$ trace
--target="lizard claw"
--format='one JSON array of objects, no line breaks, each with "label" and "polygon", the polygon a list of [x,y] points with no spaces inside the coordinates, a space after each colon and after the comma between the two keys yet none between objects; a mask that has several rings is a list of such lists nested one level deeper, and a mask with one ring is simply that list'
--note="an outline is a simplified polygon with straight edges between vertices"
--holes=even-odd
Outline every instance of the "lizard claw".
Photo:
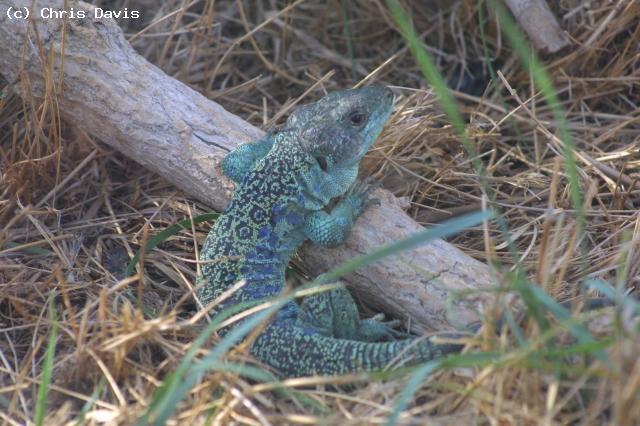
[{"label": "lizard claw", "polygon": [[402,323],[398,320],[383,321],[385,317],[383,313],[379,313],[370,318],[360,321],[360,339],[367,341],[387,341],[405,338],[409,335],[408,334],[395,329]]},{"label": "lizard claw", "polygon": [[380,206],[380,201],[376,198],[370,196],[373,191],[381,186],[380,182],[370,177],[367,177],[362,180],[354,183],[345,196],[357,202],[357,206],[358,214],[372,206]]}]

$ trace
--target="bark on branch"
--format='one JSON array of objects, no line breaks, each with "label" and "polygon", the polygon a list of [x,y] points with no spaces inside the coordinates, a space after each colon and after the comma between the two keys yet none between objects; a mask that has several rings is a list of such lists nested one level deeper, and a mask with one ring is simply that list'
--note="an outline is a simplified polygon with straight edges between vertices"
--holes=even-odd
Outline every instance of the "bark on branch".
[{"label": "bark on branch", "polygon": [[558,24],[556,18],[549,8],[545,0],[504,0],[520,25],[532,42],[536,49],[548,53],[554,53],[569,45],[570,41],[567,35]]},{"label": "bark on branch", "polygon": [[[85,19],[68,19],[63,53],[61,47],[63,20],[39,18],[37,10],[31,10],[30,20],[8,19],[7,8],[32,8],[32,0],[0,0],[0,43],[3,47],[0,57],[0,72],[10,81],[29,81],[31,96],[44,97],[46,76],[56,83],[59,78],[60,64],[64,62],[64,85],[56,102],[66,119],[162,176],[179,188],[218,210],[222,209],[231,196],[233,185],[222,176],[217,166],[228,150],[259,137],[262,132],[185,85],[165,74],[136,53],[127,42],[118,26],[110,19],[92,19],[93,6],[81,2],[69,1],[69,7],[87,12]],[[345,279],[363,300],[398,318],[410,319],[416,331],[450,328],[452,323],[465,324],[477,319],[479,298],[455,304],[450,312],[444,307],[452,291],[485,289],[492,281],[487,266],[471,258],[446,242],[436,241],[358,271]],[[404,213],[393,196],[381,191],[378,196],[382,201],[380,208],[372,208],[361,218],[347,243],[338,249],[328,250],[309,245],[303,254],[313,273],[320,273],[344,261],[411,234],[423,228]],[[37,8],[50,7],[62,10],[64,1],[37,1]],[[45,73],[42,59],[51,53],[55,56],[54,69]]]}]

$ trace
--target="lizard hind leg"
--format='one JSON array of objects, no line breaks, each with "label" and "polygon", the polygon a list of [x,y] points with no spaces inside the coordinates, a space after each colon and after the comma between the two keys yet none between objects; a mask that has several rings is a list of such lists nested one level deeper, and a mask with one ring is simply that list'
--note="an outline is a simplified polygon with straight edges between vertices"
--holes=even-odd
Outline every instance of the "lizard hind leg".
[{"label": "lizard hind leg", "polygon": [[306,297],[301,305],[296,324],[301,328],[314,330],[322,336],[366,342],[374,342],[393,339],[399,334],[393,328],[394,322],[385,323],[375,318],[361,320],[356,304],[351,295],[346,288],[341,287],[329,290]]}]

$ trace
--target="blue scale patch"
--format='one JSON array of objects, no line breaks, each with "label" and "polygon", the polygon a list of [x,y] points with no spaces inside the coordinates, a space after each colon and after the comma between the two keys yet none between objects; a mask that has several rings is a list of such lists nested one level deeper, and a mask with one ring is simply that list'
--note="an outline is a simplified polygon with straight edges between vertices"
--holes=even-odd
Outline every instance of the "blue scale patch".
[{"label": "blue scale patch", "polygon": [[247,284],[251,287],[249,287],[245,290],[250,293],[253,299],[258,299],[278,296],[282,289],[282,285],[274,280],[270,280],[269,282],[253,283]]},{"label": "blue scale patch", "polygon": [[285,222],[288,224],[292,226],[299,226],[303,224],[303,221],[301,215],[297,213],[291,212],[285,216]]},{"label": "blue scale patch", "polygon": [[258,237],[262,243],[266,243],[267,245],[271,245],[275,247],[279,239],[275,232],[274,232],[270,226],[262,226],[258,231]]},{"label": "blue scale patch", "polygon": [[[274,322],[279,325],[291,324],[296,321],[300,310],[299,306],[295,302],[291,301],[283,306],[277,313]],[[315,334],[312,329],[310,334]]]},{"label": "blue scale patch", "polygon": [[272,263],[252,263],[248,265],[244,265],[241,269],[242,276],[249,281],[267,281],[275,279],[280,279],[281,272],[279,268]]},{"label": "blue scale patch", "polygon": [[282,216],[286,214],[288,210],[288,206],[285,204],[278,204],[280,205],[276,205],[273,209],[273,216],[275,221],[277,221],[282,218]]}]

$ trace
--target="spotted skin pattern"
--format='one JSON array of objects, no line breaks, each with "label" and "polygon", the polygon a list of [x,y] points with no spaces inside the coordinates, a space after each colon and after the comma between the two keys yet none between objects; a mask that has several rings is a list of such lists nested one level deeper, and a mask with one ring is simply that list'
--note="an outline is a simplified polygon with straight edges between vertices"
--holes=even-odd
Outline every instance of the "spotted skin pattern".
[{"label": "spotted skin pattern", "polygon": [[[298,108],[291,116],[282,130],[253,143],[244,145],[227,155],[222,165],[223,172],[237,183],[232,200],[209,233],[201,252],[202,269],[199,297],[203,305],[207,305],[240,280],[246,280],[247,284],[215,308],[214,313],[234,304],[279,295],[283,290],[287,264],[297,248],[306,240],[325,246],[334,246],[343,242],[354,222],[370,202],[367,184],[356,183],[359,162],[378,136],[391,113],[393,95],[389,89],[376,86],[330,93],[315,103]],[[427,338],[413,338],[394,341],[380,341],[389,338],[390,331],[385,325],[374,320],[360,320],[355,302],[344,287],[307,297],[300,306],[292,301],[282,307],[252,344],[251,354],[286,377],[339,374],[383,369],[393,361],[413,363],[430,360],[461,349],[460,344],[438,344]],[[330,212],[325,209],[334,198],[341,199]]]}]

